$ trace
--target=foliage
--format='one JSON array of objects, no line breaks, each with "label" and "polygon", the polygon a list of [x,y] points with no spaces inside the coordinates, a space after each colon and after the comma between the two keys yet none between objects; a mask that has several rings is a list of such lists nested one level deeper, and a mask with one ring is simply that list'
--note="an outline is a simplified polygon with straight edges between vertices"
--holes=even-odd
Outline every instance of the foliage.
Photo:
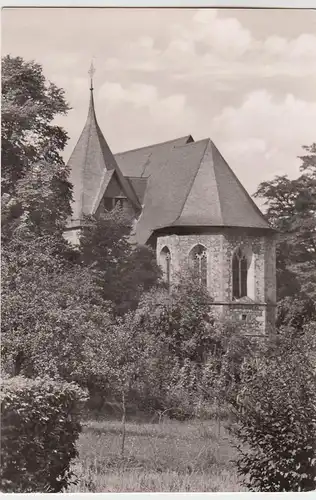
[{"label": "foliage", "polygon": [[98,379],[99,387],[106,390],[112,400],[118,400],[120,405],[122,420],[122,431],[121,454],[124,455],[125,441],[125,429],[127,410],[127,406],[133,399],[135,392],[143,382],[147,360],[152,355],[152,339],[147,335],[136,327],[133,322],[133,313],[130,312],[122,318],[118,317],[108,330],[100,355],[92,361],[95,363],[95,372],[99,375]]},{"label": "foliage", "polygon": [[285,297],[278,302],[277,307],[277,316],[276,327],[278,328],[286,325],[294,328],[298,332],[303,330],[305,325],[316,320],[316,304],[314,300],[306,294],[299,293],[293,297]]},{"label": "foliage", "polygon": [[302,174],[296,179],[290,179],[286,176],[277,176],[271,181],[267,181],[260,184],[255,196],[265,199],[268,207],[266,214],[273,227],[279,231],[279,240],[277,248],[277,280],[278,300],[288,296],[292,297],[299,293],[316,301],[316,143],[309,146],[303,146],[307,154],[300,157],[302,164],[300,168]]},{"label": "foliage", "polygon": [[75,445],[81,430],[79,419],[81,402],[86,395],[75,385],[44,379],[31,380],[21,377],[15,377],[4,381],[2,386],[1,399],[1,461],[2,467],[1,488],[2,492],[12,493],[25,492],[59,492],[65,489],[71,484],[72,476],[70,469],[71,460],[77,456],[77,451]]},{"label": "foliage", "polygon": [[[91,357],[97,356],[103,341],[110,318],[110,305],[103,300],[94,270],[85,267],[81,261],[79,252],[65,241],[63,235],[71,209],[72,189],[67,177],[69,173],[59,156],[59,151],[64,142],[58,142],[54,134],[66,141],[66,134],[49,124],[57,112],[66,112],[68,108],[64,101],[63,92],[51,84],[47,86],[40,66],[33,63],[25,63],[21,58],[4,58],[3,73],[3,88],[5,104],[3,135],[4,157],[13,161],[6,164],[5,174],[7,184],[14,181],[14,189],[7,189],[2,198],[2,360],[6,371],[12,375],[23,374],[31,378],[46,375],[86,385],[94,375],[91,371]],[[22,166],[15,154],[26,159]],[[16,133],[21,138],[16,142]]]},{"label": "foliage", "polygon": [[255,357],[249,358],[244,363],[241,389],[239,393],[236,417],[238,425],[234,429],[235,435],[244,446],[238,446],[239,456],[236,463],[239,473],[245,477],[245,484],[253,490],[266,491],[307,491],[316,489],[316,383],[315,360],[315,325],[302,336],[298,336],[289,327],[273,339],[268,340]]},{"label": "foliage", "polygon": [[71,187],[68,181],[68,168],[61,164],[50,164],[43,161],[30,166],[24,177],[19,180],[16,184],[14,195],[4,194],[2,197],[2,240],[4,244],[10,241],[14,236],[15,230],[22,226],[32,232],[33,238],[47,234],[55,235],[59,241],[66,226],[67,219],[71,214],[71,208],[70,204],[72,197]]},{"label": "foliage", "polygon": [[135,313],[129,316],[129,329],[142,339],[143,345],[147,346],[146,354],[143,358],[143,379],[136,384],[140,407],[152,411],[159,411],[169,416],[179,419],[191,418],[205,411],[205,403],[210,407],[215,404],[221,406],[220,413],[223,414],[223,400],[228,394],[235,392],[239,381],[238,377],[239,369],[250,341],[240,333],[237,324],[222,323],[215,319],[210,308],[211,299],[205,289],[189,274],[181,277],[169,290],[161,289],[153,289],[143,296]]},{"label": "foliage", "polygon": [[20,57],[12,57],[8,55],[2,58],[2,120],[1,124],[2,142],[2,193],[14,194],[16,182],[26,174],[31,166],[39,161],[46,161],[52,165],[63,164],[61,155],[68,138],[67,134],[60,126],[53,124],[54,118],[60,114],[65,115],[69,109],[64,96],[64,91],[52,83],[47,83],[43,74],[41,66],[33,61],[25,61]]},{"label": "foliage", "polygon": [[110,212],[106,212],[97,218],[92,216],[86,217],[80,240],[80,250],[85,266],[91,266],[98,271],[100,285],[103,290],[104,299],[113,302],[117,314],[121,315],[132,309],[136,308],[142,294],[158,283],[161,272],[156,260],[154,253],[149,247],[132,245],[129,240],[132,227],[132,221],[129,215],[122,209],[117,207]]},{"label": "foliage", "polygon": [[71,190],[67,180],[67,170],[63,165],[40,162],[35,165],[18,181],[14,195],[4,195],[5,200],[2,218],[3,247],[2,252],[2,358],[7,370],[13,375],[24,374],[30,377],[47,375],[76,381],[85,385],[91,376],[89,359],[98,352],[97,341],[102,342],[109,319],[109,306],[102,298],[94,272],[81,264],[79,253],[67,243],[63,237],[63,233],[70,210]]},{"label": "foliage", "polygon": [[190,274],[183,274],[174,284],[169,291],[162,289],[154,289],[143,296],[135,315],[136,320],[142,325],[143,329],[149,332],[157,339],[163,340],[168,347],[168,352],[181,362],[187,359],[200,363],[205,359],[205,355],[214,342],[212,335],[214,319],[210,311],[211,299],[207,291]]},{"label": "foliage", "polygon": [[50,235],[34,238],[32,234],[19,228],[14,237],[3,249],[2,262],[2,360],[10,374],[16,375],[20,373],[30,377],[41,376],[46,374],[52,377],[61,377],[67,380],[74,380],[85,385],[91,374],[90,357],[97,356],[100,348],[98,344],[103,342],[110,316],[109,306],[103,300],[90,270],[61,256],[61,252],[68,250],[64,240],[58,241]]}]

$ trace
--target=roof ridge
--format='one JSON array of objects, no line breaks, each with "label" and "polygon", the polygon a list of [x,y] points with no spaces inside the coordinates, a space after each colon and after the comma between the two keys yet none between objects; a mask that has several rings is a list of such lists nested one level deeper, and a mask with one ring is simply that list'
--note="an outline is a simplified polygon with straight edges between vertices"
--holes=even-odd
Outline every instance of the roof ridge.
[{"label": "roof ridge", "polygon": [[[175,139],[169,140],[147,145],[148,146],[143,146],[136,148],[131,149],[123,151],[120,151],[113,154],[114,156],[123,154],[130,153],[141,150],[159,146],[162,145],[167,144],[187,138],[192,138],[193,141],[191,143],[193,142],[195,143],[191,134],[188,135],[179,137]],[[184,145],[189,144],[190,143],[187,143]],[[183,146],[183,145],[179,146],[179,147]]]},{"label": "roof ridge", "polygon": [[132,179],[138,179],[145,180],[148,178],[146,177],[141,176],[136,176],[124,175],[125,178]]},{"label": "roof ridge", "polygon": [[[213,146],[217,149],[213,141],[210,138],[211,153],[212,157],[213,169],[215,180],[216,191],[218,200],[219,210],[220,214],[220,218],[222,222],[222,225],[224,225],[224,220],[223,211],[220,194],[219,187],[219,183],[217,177],[217,171],[216,171],[214,159],[213,154]],[[231,169],[230,169],[231,171],[233,170]]]},{"label": "roof ridge", "polygon": [[[89,145],[91,138],[91,127],[92,125],[90,113],[91,113],[91,106],[92,108],[92,114],[94,114],[95,121],[96,119],[95,113],[93,113],[94,109],[93,104],[93,95],[91,91],[91,94],[89,108],[88,115],[86,125],[89,131],[88,136],[85,152],[84,158],[85,160],[83,165],[83,169],[86,164],[88,155]],[[84,205],[84,175],[81,175],[81,182],[82,188],[81,197],[81,207],[85,206]],[[83,134],[85,127],[84,128],[81,134]],[[80,137],[79,136],[78,143],[80,139]]]},{"label": "roof ridge", "polygon": [[151,151],[148,155],[148,156],[145,161],[142,168],[141,177],[142,178],[144,173],[145,173],[146,168],[150,162],[150,160],[152,156],[153,153]]},{"label": "roof ridge", "polygon": [[207,141],[202,155],[197,167],[196,171],[191,182],[188,190],[183,203],[179,214],[176,218],[171,224],[173,225],[181,216],[187,200],[193,186],[198,173],[201,166],[202,161],[204,157],[208,144],[210,141],[210,139],[206,139],[199,141],[195,142],[195,144],[199,143],[200,142]]},{"label": "roof ridge", "polygon": [[[213,149],[214,147],[216,151],[220,156],[221,156],[225,163],[235,179],[237,183],[246,196],[257,213],[266,223],[270,228],[270,225],[261,211],[252,198],[239,179],[233,170],[223,156],[212,140],[210,140]],[[214,173],[216,178],[216,170],[214,167]],[[220,203],[220,210],[221,208],[221,201]],[[219,202],[220,200],[220,195],[219,197]],[[217,185],[218,187],[218,182]],[[219,191],[218,194],[219,196]]]},{"label": "roof ridge", "polygon": [[206,138],[204,139],[200,139],[200,140],[189,143],[179,145],[177,148],[178,149],[180,149],[188,146],[199,145],[204,142],[207,141],[207,142],[210,141],[210,138]]}]

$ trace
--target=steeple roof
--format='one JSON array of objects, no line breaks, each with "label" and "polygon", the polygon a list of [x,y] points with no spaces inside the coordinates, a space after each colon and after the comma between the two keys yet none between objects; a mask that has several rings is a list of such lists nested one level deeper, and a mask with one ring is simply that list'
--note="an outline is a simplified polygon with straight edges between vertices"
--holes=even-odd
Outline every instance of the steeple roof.
[{"label": "steeple roof", "polygon": [[134,207],[136,217],[140,214],[135,227],[135,239],[140,244],[146,244],[155,230],[180,227],[231,227],[267,230],[271,229],[264,217],[211,140],[207,139],[195,142],[190,135],[185,137],[113,155],[104,137],[98,124],[95,111],[92,80],[93,66],[91,72],[90,102],[86,123],[70,158],[68,164],[70,168],[70,180],[73,185],[73,221],[80,221],[83,214],[92,214],[96,213],[104,197],[109,195],[115,184]]},{"label": "steeple roof", "polygon": [[87,119],[85,125],[77,143],[70,157],[68,164],[70,168],[70,181],[73,185],[73,194],[74,202],[72,207],[73,211],[72,220],[79,220],[83,214],[92,214],[96,200],[102,198],[99,188],[105,185],[105,180],[110,177],[110,173],[116,175],[119,183],[123,191],[131,202],[136,208],[140,208],[137,197],[127,180],[123,176],[98,124],[96,116],[94,104],[93,88],[91,84],[90,93],[90,101]]},{"label": "steeple roof", "polygon": [[237,178],[212,141],[208,139],[194,142],[191,136],[186,138],[149,147],[146,155],[142,149],[137,156],[137,151],[122,153],[115,156],[124,174],[137,176],[147,181],[142,213],[137,223],[135,236],[138,243],[143,244],[147,242],[154,230],[170,227],[227,227],[250,228],[269,230],[270,227],[261,212]]}]

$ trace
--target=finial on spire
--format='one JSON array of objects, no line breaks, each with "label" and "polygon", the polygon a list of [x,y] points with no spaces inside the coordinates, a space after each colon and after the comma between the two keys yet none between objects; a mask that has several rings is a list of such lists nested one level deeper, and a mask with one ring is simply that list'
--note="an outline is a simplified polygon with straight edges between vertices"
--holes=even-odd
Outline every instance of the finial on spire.
[{"label": "finial on spire", "polygon": [[88,72],[88,73],[90,76],[90,89],[92,92],[93,88],[93,76],[96,70],[95,69],[93,62],[93,59],[91,62],[90,68]]}]

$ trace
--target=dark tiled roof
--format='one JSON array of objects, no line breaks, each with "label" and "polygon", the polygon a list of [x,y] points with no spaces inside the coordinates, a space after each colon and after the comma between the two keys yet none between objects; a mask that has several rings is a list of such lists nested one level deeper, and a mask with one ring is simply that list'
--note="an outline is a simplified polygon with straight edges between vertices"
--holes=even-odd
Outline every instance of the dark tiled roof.
[{"label": "dark tiled roof", "polygon": [[265,229],[270,227],[260,211],[220,153],[212,141],[208,139],[208,143],[206,148],[197,173],[180,215],[173,225],[221,226],[236,227],[259,228]]},{"label": "dark tiled roof", "polygon": [[[142,204],[143,209],[138,221],[135,234],[136,240],[141,244],[146,243],[154,230],[165,227],[188,226],[242,227],[268,229],[269,227],[262,214],[210,139],[194,142],[179,139],[162,145],[157,145],[135,151],[123,153],[115,156],[124,175],[130,174],[131,170],[147,177],[147,187]],[[131,163],[127,160],[131,153]],[[138,157],[139,163],[134,159]]]},{"label": "dark tiled roof", "polygon": [[98,125],[94,108],[92,91],[90,105],[86,124],[69,161],[71,172],[70,179],[74,186],[73,219],[80,219],[82,213],[92,213],[96,212],[113,176],[138,213],[142,210],[135,228],[135,240],[141,244],[145,244],[156,229],[169,227],[188,226],[242,227],[268,229],[268,225],[261,213],[210,139],[194,142],[193,138],[189,136],[113,155]]},{"label": "dark tiled roof", "polygon": [[132,177],[137,177],[148,176],[151,169],[156,162],[161,162],[168,157],[170,151],[176,147],[186,144],[190,142],[194,142],[192,136],[188,136],[169,141],[148,146],[128,151],[115,154],[115,158],[125,176]]},{"label": "dark tiled roof", "polygon": [[127,177],[128,180],[131,184],[137,196],[140,203],[141,204],[143,204],[144,197],[147,186],[147,177]]}]

